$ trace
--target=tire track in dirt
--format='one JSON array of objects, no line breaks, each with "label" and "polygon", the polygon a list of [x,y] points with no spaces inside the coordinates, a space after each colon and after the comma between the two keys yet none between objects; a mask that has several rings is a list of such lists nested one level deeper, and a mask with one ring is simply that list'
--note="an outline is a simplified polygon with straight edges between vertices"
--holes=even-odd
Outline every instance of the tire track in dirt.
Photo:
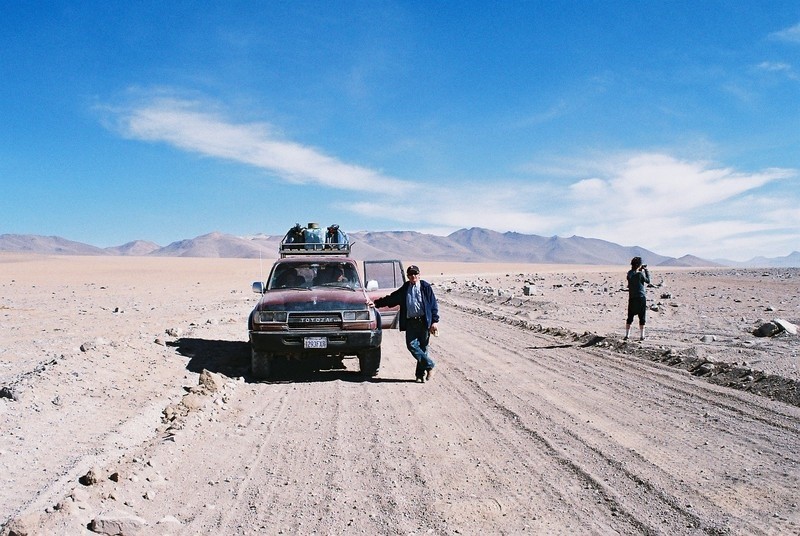
[{"label": "tire track in dirt", "polygon": [[[294,371],[270,382],[255,383],[227,378],[223,396],[207,394],[176,430],[143,442],[107,467],[120,470],[123,480],[86,489],[79,510],[42,524],[54,533],[77,533],[98,513],[112,507],[140,516],[158,533],[158,521],[172,515],[181,533],[470,534],[488,533],[753,534],[796,533],[800,523],[794,502],[800,482],[797,451],[800,410],[745,393],[731,392],[655,363],[595,346],[582,348],[576,343],[442,305],[442,336],[432,339],[432,354],[438,365],[433,382],[413,383],[413,363],[400,332],[385,332],[381,374],[366,381],[350,359],[345,370],[313,372]],[[233,374],[242,359],[241,326],[224,324],[198,332],[174,350],[190,359],[187,370],[209,366]],[[181,386],[185,372],[162,372],[159,383]],[[133,352],[126,359],[140,359],[148,354]]]},{"label": "tire track in dirt", "polygon": [[[624,533],[648,532],[657,529],[668,529],[673,533],[678,533],[686,527],[701,527],[701,521],[697,516],[676,504],[672,498],[660,493],[639,476],[626,470],[623,465],[588,443],[565,426],[555,423],[551,417],[559,409],[548,405],[547,412],[534,406],[535,399],[526,401],[524,410],[534,416],[537,430],[525,425],[521,416],[500,401],[477,381],[468,377],[456,366],[455,370],[463,375],[464,390],[461,394],[489,426],[499,422],[508,423],[522,437],[525,444],[519,453],[520,458],[533,449],[540,450],[543,458],[549,458],[548,469],[541,471],[542,476],[554,471],[571,473],[581,490],[592,490],[593,497],[572,497],[574,511],[579,512],[587,508],[580,503],[593,501],[600,505],[594,515],[584,517],[583,522],[589,524],[591,519],[601,518],[614,519],[614,523],[603,528],[620,530]],[[662,520],[660,525],[652,526],[648,519],[639,519],[635,512],[626,511],[624,501],[614,497],[642,494],[642,487],[654,496],[643,500],[648,503],[648,517]],[[610,489],[603,481],[614,480],[616,489]],[[548,436],[557,437],[558,445],[551,441]],[[670,527],[664,526],[669,519]],[[497,338],[492,343],[499,343]],[[477,392],[478,400],[474,400]],[[558,492],[554,484],[553,489]]]},{"label": "tire track in dirt", "polygon": [[[725,393],[724,389],[699,382],[695,385],[682,375],[614,357],[597,349],[557,348],[550,338],[499,322],[476,322],[475,316],[447,309],[447,317],[452,323],[447,332],[456,342],[446,344],[449,360],[503,408],[511,408],[511,414],[525,416],[544,413],[566,428],[553,432],[560,443],[570,436],[587,445],[594,444],[601,454],[622,468],[632,465],[632,479],[649,482],[654,489],[667,486],[667,495],[658,491],[665,502],[685,511],[680,501],[672,499],[669,494],[687,498],[693,512],[698,512],[706,529],[713,532],[722,523],[769,531],[770,522],[762,523],[765,512],[752,512],[739,519],[730,504],[715,505],[730,494],[746,510],[754,508],[746,493],[732,493],[732,486],[722,482],[728,461],[724,457],[697,455],[698,442],[702,453],[704,441],[710,438],[729,446],[743,443],[732,463],[748,467],[748,456],[767,457],[777,461],[788,455],[789,467],[796,467],[796,456],[791,445],[798,437],[794,407],[757,400],[753,409],[747,395]],[[797,485],[797,475],[791,471],[785,475],[778,469],[763,479],[749,477],[752,491],[757,492],[760,483],[774,486],[778,482],[776,497],[789,512],[785,519],[792,520],[791,496]],[[682,424],[686,421],[721,421],[717,429],[707,430],[684,426],[675,434],[652,418],[639,424],[644,412]],[[722,489],[706,499],[704,492],[708,484],[684,466],[711,462],[710,472],[716,479],[713,486]],[[527,346],[542,347],[535,360],[520,349]],[[700,418],[698,404],[709,408],[714,416]],[[457,352],[469,348],[468,360]],[[655,375],[660,378],[654,386],[650,377]],[[626,403],[638,411],[626,411]],[[726,433],[721,442],[715,434]],[[637,395],[643,384],[648,390]],[[761,500],[756,507],[766,508]],[[537,405],[546,402],[546,410]],[[494,354],[502,358],[484,357]],[[752,417],[743,422],[742,416]]]}]

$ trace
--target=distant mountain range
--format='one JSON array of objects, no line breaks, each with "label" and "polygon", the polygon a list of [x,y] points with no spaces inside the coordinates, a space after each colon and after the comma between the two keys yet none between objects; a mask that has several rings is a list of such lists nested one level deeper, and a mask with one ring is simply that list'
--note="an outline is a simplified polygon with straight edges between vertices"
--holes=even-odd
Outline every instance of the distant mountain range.
[{"label": "distant mountain range", "polygon": [[[353,246],[351,255],[357,259],[380,259],[393,258],[426,261],[534,263],[547,264],[627,265],[633,256],[641,256],[649,265],[669,267],[703,267],[724,266],[747,267],[800,267],[800,251],[784,257],[770,258],[758,257],[746,262],[738,262],[721,259],[707,260],[691,255],[675,258],[661,255],[637,246],[623,246],[603,240],[574,236],[566,238],[557,236],[547,237],[510,232],[501,233],[481,228],[470,228],[457,231],[445,237],[409,231],[353,232],[349,234]],[[37,254],[193,257],[220,258],[277,258],[279,244],[284,235],[258,235],[243,237],[215,232],[195,238],[177,241],[163,247],[151,242],[135,241],[116,247],[101,248],[55,236],[0,234],[0,252],[32,253]]]}]

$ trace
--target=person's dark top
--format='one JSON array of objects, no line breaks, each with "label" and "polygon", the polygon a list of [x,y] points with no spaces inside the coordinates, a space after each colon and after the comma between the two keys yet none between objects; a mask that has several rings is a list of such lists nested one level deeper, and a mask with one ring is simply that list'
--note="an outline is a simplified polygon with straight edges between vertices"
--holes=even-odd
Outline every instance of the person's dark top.
[{"label": "person's dark top", "polygon": [[[390,294],[374,301],[376,307],[389,307],[400,306],[399,317],[399,327],[400,331],[405,331],[407,322],[407,295],[412,282],[407,281],[405,284]],[[424,280],[420,280],[420,287],[427,328],[429,329],[433,323],[439,323],[438,308],[438,304],[431,285]]]},{"label": "person's dark top", "polygon": [[627,272],[627,277],[629,294],[631,298],[637,297],[646,298],[646,289],[645,285],[650,283],[649,272],[645,269],[638,271],[632,269]]}]

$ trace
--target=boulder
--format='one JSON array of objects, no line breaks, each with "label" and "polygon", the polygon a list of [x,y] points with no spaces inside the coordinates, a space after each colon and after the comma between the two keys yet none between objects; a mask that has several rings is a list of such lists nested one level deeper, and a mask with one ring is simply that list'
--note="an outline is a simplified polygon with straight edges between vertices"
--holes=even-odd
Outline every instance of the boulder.
[{"label": "boulder", "polygon": [[782,330],[777,323],[771,322],[765,322],[758,327],[753,333],[756,337],[770,337],[778,333]]},{"label": "boulder", "polygon": [[142,534],[147,524],[145,520],[137,516],[132,515],[125,512],[114,511],[99,515],[90,522],[88,528],[92,531],[99,534],[123,536],[133,536]]}]

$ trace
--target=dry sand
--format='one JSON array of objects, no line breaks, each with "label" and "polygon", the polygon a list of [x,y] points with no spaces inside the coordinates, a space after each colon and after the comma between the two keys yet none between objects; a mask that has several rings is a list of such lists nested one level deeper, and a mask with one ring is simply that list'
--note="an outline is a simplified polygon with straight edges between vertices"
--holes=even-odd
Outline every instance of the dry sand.
[{"label": "dry sand", "polygon": [[361,378],[356,360],[346,360],[347,370],[312,371],[290,370],[274,381],[257,383],[249,377],[246,317],[258,297],[248,290],[261,271],[258,260],[0,255],[0,527],[37,534],[588,534],[800,534],[800,414],[797,336],[754,337],[751,332],[763,321],[778,317],[800,325],[800,273],[796,270],[651,270],[657,287],[649,289],[648,338],[643,342],[623,342],[625,267],[599,267],[418,263],[440,297],[441,336],[432,341],[432,355],[439,363],[432,383],[413,383],[413,363],[398,332],[385,332],[381,372],[375,380]]}]

